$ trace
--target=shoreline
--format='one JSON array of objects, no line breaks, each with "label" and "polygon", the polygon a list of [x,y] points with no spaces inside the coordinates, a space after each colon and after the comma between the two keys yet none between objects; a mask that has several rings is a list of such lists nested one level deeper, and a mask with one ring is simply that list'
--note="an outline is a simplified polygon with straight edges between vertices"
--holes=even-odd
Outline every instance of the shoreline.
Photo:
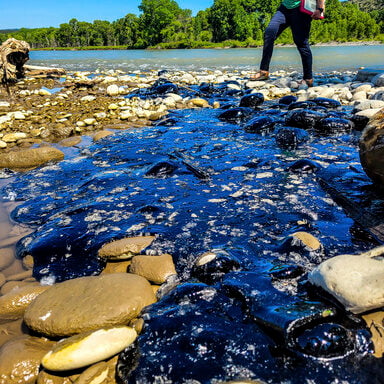
[{"label": "shoreline", "polygon": [[[119,46],[100,47],[96,46],[88,47],[65,47],[43,48],[31,48],[31,51],[90,51],[95,50],[99,51],[108,50],[126,50],[131,51],[146,50],[150,51],[163,50],[187,50],[210,49],[249,49],[262,48],[262,44],[254,46],[247,47],[231,46],[212,46],[208,47],[188,48],[171,48],[151,47],[140,49],[136,49]],[[313,47],[323,47],[346,46],[368,46],[383,45],[383,42],[376,40],[371,41],[363,41],[339,42],[333,41],[335,42],[316,43],[310,45]],[[275,44],[275,47],[295,47],[295,44]]]}]

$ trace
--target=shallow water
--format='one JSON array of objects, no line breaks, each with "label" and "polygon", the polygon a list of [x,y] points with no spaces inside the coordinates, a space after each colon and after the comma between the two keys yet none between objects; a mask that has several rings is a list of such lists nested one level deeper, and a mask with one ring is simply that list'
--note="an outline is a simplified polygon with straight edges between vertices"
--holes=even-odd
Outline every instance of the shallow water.
[{"label": "shallow water", "polygon": [[[208,69],[231,70],[249,70],[258,67],[261,57],[262,48],[236,49],[206,49],[184,50],[158,50],[154,51],[146,50],[62,51],[34,51],[30,52],[30,65],[57,66],[73,71],[80,70],[94,71],[99,70],[119,69],[124,71],[169,69],[176,70],[204,70]],[[355,70],[362,66],[368,67],[382,65],[382,59],[384,55],[384,44],[374,46],[317,46],[312,48],[314,57],[314,68],[315,72]],[[271,70],[294,70],[301,71],[300,58],[295,47],[276,47],[271,65]]]}]

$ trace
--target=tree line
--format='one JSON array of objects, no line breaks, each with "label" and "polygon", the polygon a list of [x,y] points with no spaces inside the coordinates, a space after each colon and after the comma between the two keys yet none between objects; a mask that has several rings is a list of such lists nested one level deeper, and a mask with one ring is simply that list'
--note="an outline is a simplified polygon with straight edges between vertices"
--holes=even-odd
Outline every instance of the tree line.
[{"label": "tree line", "polygon": [[[130,49],[139,49],[151,47],[166,48],[191,48],[217,46],[221,44],[227,46],[256,46],[262,44],[263,33],[273,14],[282,0],[214,0],[212,7],[199,11],[194,17],[190,9],[181,9],[175,0],[143,0],[139,6],[140,15],[128,14],[115,21],[96,20],[92,23],[80,21],[74,18],[58,27],[28,29],[24,27],[12,33],[0,33],[0,43],[11,37],[27,41],[33,49],[48,48],[68,48],[118,46]],[[326,0],[326,18],[321,21],[316,21],[312,23],[311,43],[337,41],[341,42],[363,40],[383,39],[384,27],[383,9],[374,8],[364,12],[364,4],[376,0],[353,0],[341,2],[337,0]],[[278,42],[284,44],[292,43],[292,37],[289,28],[280,37]]]}]

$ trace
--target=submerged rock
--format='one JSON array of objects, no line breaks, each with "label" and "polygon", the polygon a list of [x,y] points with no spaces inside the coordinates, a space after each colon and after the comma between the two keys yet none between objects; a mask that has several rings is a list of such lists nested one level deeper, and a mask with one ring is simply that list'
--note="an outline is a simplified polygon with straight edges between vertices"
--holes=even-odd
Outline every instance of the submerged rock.
[{"label": "submerged rock", "polygon": [[345,133],[350,132],[353,128],[354,127],[353,123],[349,120],[341,118],[329,117],[321,120],[317,123],[316,128],[319,132],[319,133],[328,134],[332,134]]},{"label": "submerged rock", "polygon": [[341,106],[341,103],[338,101],[334,99],[319,97],[314,99],[313,100],[313,101],[316,105],[328,108],[337,108]]},{"label": "submerged rock", "polygon": [[247,123],[244,127],[245,131],[251,133],[256,133],[264,135],[271,132],[276,124],[277,122],[275,118],[271,116],[258,116],[247,122]]},{"label": "submerged rock", "polygon": [[255,108],[260,105],[264,102],[264,95],[261,93],[253,93],[244,96],[240,99],[240,103],[239,106],[242,107],[246,107]]},{"label": "submerged rock", "polygon": [[121,273],[98,276],[85,277],[67,281],[52,287],[43,293],[30,304],[25,313],[24,318],[27,325],[32,329],[48,336],[67,336],[108,326],[124,325],[130,320],[136,317],[144,307],[156,301],[151,287],[147,280],[137,275]]},{"label": "submerged rock", "polygon": [[295,149],[301,144],[308,140],[309,136],[307,131],[299,128],[292,127],[280,126],[275,133],[275,139],[277,144],[280,148],[287,149]]},{"label": "submerged rock", "polygon": [[382,307],[384,304],[384,286],[381,277],[384,273],[384,247],[379,247],[359,255],[342,255],[334,257],[325,261],[311,271],[308,277],[311,283],[322,288],[334,297],[349,311],[353,313],[361,313],[370,310]]},{"label": "submerged rock", "polygon": [[286,125],[306,129],[310,129],[314,128],[317,123],[326,116],[322,113],[308,109],[295,109],[287,114],[285,121]]},{"label": "submerged rock", "polygon": [[239,122],[246,119],[247,117],[248,119],[253,112],[253,109],[245,107],[239,107],[237,108],[233,108],[223,111],[225,112],[220,113],[218,117],[220,120],[227,121],[233,123]]}]

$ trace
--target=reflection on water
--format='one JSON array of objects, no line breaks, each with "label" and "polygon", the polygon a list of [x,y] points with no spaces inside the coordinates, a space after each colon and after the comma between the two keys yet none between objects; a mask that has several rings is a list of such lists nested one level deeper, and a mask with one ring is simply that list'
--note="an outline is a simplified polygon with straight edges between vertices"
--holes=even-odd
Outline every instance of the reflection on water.
[{"label": "reflection on water", "polygon": [[[245,49],[240,48],[236,49],[207,49],[185,50],[158,50],[154,51],[144,50],[70,51],[31,51],[31,64],[37,65],[59,66],[69,70],[87,70],[91,71],[98,70],[120,69],[125,71],[169,69],[178,70],[199,70],[208,69],[231,70],[235,69],[242,70],[249,70],[258,67],[261,57],[261,48],[251,48]],[[320,72],[336,70],[356,70],[362,66],[369,66],[382,65],[382,57],[384,57],[384,44],[375,46],[329,46],[313,47],[314,63],[315,72]],[[271,70],[276,70],[280,69],[301,71],[301,63],[296,47],[275,47]]]}]

